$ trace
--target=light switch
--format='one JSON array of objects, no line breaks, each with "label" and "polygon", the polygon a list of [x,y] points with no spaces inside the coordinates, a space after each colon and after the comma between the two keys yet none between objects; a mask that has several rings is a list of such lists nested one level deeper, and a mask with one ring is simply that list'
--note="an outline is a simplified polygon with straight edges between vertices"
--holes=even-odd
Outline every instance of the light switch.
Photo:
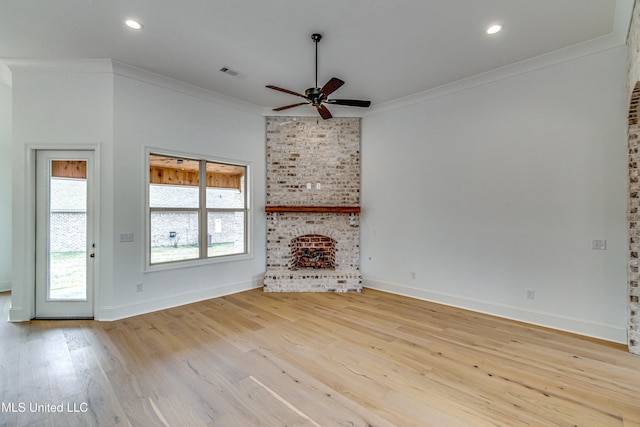
[{"label": "light switch", "polygon": [[134,241],[134,233],[121,233],[119,237],[119,241],[122,243],[129,243]]}]

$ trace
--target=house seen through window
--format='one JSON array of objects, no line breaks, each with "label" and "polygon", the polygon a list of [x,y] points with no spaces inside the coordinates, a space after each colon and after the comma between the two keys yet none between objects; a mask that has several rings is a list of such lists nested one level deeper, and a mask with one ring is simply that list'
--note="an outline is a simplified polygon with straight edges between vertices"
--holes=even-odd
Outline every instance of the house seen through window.
[{"label": "house seen through window", "polygon": [[148,196],[150,265],[157,264],[243,254],[247,253],[247,188],[246,178],[247,166],[200,159],[187,158],[151,153],[149,157],[149,187]]}]

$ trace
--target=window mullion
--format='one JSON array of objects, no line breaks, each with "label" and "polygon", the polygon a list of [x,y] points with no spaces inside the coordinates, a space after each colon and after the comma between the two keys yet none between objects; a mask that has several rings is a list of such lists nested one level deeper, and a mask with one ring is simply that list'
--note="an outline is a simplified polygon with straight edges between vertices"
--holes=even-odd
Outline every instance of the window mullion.
[{"label": "window mullion", "polygon": [[200,160],[199,179],[199,196],[200,228],[200,251],[199,251],[201,259],[206,259],[208,256],[208,218],[206,206],[207,170],[206,172],[207,160]]}]

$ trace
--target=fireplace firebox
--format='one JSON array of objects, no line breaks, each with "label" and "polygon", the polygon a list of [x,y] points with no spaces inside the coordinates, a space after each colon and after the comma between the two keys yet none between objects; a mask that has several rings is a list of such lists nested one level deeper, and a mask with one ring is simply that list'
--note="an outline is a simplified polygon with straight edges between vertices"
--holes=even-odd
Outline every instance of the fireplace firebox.
[{"label": "fireplace firebox", "polygon": [[292,252],[291,270],[308,269],[326,269],[335,270],[335,251],[336,241],[330,237],[316,234],[311,234],[294,238],[290,244]]}]

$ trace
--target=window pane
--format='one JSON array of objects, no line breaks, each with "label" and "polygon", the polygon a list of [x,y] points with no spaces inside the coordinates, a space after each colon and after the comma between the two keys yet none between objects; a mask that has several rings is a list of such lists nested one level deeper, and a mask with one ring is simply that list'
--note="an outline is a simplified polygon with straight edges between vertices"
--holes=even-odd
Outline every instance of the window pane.
[{"label": "window pane", "polygon": [[151,154],[150,157],[150,180],[149,199],[150,207],[184,207],[195,208],[199,207],[198,184],[199,186],[199,161]]},{"label": "window pane", "polygon": [[149,191],[150,207],[155,208],[199,208],[199,194],[198,187],[193,187],[166,185],[158,185],[150,184]]},{"label": "window pane", "polygon": [[218,208],[243,209],[245,206],[245,167],[221,163],[207,162],[207,175],[206,208]]},{"label": "window pane", "polygon": [[191,211],[153,211],[151,214],[151,264],[173,261],[195,259],[199,258],[199,234],[198,213]]},{"label": "window pane", "polygon": [[208,212],[208,228],[209,232],[208,239],[208,257],[245,253],[245,216],[244,212]]}]

